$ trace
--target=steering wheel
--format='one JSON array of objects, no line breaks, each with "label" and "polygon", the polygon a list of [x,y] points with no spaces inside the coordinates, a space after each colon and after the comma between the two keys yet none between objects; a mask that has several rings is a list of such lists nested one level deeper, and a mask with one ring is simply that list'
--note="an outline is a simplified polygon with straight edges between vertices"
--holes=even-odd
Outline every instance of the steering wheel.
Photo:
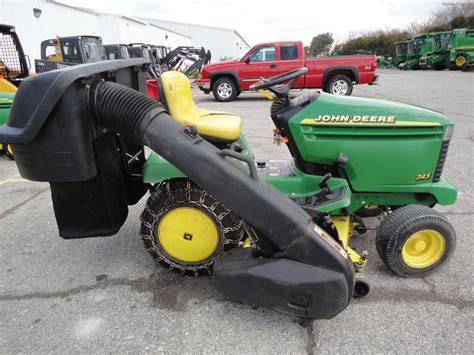
[{"label": "steering wheel", "polygon": [[[251,85],[248,89],[255,91],[264,89],[268,89],[274,93],[278,96],[287,96],[289,91],[296,81],[300,76],[306,74],[309,70],[305,67],[300,68],[274,76],[273,77],[265,78],[262,77],[260,81]],[[282,83],[288,81],[290,82],[288,84],[278,88],[271,88],[274,86]]]}]

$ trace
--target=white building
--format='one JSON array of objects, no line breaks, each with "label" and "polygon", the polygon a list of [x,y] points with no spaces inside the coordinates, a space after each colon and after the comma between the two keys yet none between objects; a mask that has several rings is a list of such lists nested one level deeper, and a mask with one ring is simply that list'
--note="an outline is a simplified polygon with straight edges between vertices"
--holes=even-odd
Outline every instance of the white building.
[{"label": "white building", "polygon": [[194,47],[203,47],[210,50],[212,54],[212,62],[229,59],[240,59],[250,48],[249,44],[247,43],[237,31],[231,29],[207,26],[184,23],[169,21],[160,19],[144,18],[144,21],[168,28],[191,37],[191,42]]},{"label": "white building", "polygon": [[91,10],[69,6],[50,0],[1,0],[0,5],[0,23],[15,26],[24,50],[29,57],[33,66],[34,59],[40,59],[40,43],[44,40],[58,36],[93,35],[101,37],[104,44],[127,43],[139,42],[166,46],[172,48],[179,46],[188,46],[193,45],[189,36],[140,19],[128,16],[123,16],[101,13]]}]

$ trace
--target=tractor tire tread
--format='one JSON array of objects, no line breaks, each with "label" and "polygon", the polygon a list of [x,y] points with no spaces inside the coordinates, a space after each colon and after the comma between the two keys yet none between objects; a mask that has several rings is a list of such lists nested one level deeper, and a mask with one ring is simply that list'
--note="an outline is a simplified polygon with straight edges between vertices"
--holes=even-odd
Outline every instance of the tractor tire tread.
[{"label": "tractor tire tread", "polygon": [[[376,232],[376,249],[384,264],[401,277],[423,277],[428,275],[436,270],[446,261],[450,258],[455,248],[456,242],[455,232],[446,217],[437,211],[427,206],[419,205],[407,205],[397,209],[382,221]],[[446,240],[446,251],[443,255],[440,260],[433,265],[425,269],[412,269],[407,266],[403,267],[398,260],[398,253],[403,243],[400,245],[400,239],[404,243],[403,235],[408,231],[421,223],[432,223],[443,226],[449,234]]]},{"label": "tractor tire tread", "polygon": [[[191,263],[188,265],[180,264],[165,255],[157,246],[154,241],[155,232],[153,227],[157,222],[157,217],[162,209],[166,207],[167,202],[172,205],[173,201],[169,202],[171,197],[176,202],[180,203],[185,202],[189,197],[189,201],[198,201],[203,194],[203,190],[187,179],[175,179],[162,184],[152,192],[146,203],[146,207],[141,215],[141,224],[140,235],[145,247],[152,257],[162,265],[172,270],[184,273],[189,273],[194,272],[195,275],[204,271],[210,272],[214,261],[224,252],[236,246],[241,240],[243,233],[243,227],[240,219],[231,211],[222,218],[218,223],[220,239],[222,235],[224,228],[233,227],[237,230],[225,233],[225,238],[229,243],[225,244],[220,240],[217,249],[211,256],[213,257],[212,262],[207,262],[203,265],[198,265]],[[213,212],[218,216],[224,213],[228,210],[223,204],[215,199],[210,194],[206,194],[203,203],[208,207],[213,206]],[[241,225],[240,229],[235,227]]]}]

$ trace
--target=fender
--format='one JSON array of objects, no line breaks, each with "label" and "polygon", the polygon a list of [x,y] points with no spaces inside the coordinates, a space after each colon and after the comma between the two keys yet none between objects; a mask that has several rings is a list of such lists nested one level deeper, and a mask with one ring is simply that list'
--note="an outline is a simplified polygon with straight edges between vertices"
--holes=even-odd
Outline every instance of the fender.
[{"label": "fender", "polygon": [[214,82],[216,77],[229,75],[233,77],[240,89],[240,80],[239,76],[235,71],[231,70],[223,70],[225,71],[220,71],[214,72],[209,74],[209,78],[211,79],[211,91],[212,89],[212,85]]},{"label": "fender", "polygon": [[[143,166],[143,182],[153,184],[172,179],[179,178],[183,178],[187,177],[180,170],[170,163],[164,158],[153,151]],[[247,155],[253,160],[255,157],[248,143],[242,134],[235,142],[242,146],[242,154]],[[246,165],[240,161],[234,159],[234,163],[248,172]]]},{"label": "fender", "polygon": [[323,75],[322,85],[323,89],[326,85],[330,75],[332,72],[342,70],[347,70],[352,72],[354,76],[355,80],[354,80],[356,84],[359,83],[359,75],[358,71],[355,67],[349,66],[333,66],[335,67],[330,67],[325,69],[325,71]]}]

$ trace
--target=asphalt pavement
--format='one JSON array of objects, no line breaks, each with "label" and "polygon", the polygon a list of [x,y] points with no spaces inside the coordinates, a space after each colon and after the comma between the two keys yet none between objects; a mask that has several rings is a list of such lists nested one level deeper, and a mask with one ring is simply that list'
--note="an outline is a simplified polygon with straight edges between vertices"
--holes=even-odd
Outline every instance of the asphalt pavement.
[{"label": "asphalt pavement", "polygon": [[[436,208],[446,214],[457,232],[457,248],[451,261],[435,274],[421,279],[402,279],[392,274],[383,264],[376,253],[373,231],[354,238],[354,245],[369,251],[369,262],[365,273],[372,283],[372,292],[365,298],[353,301],[343,313],[330,320],[303,321],[263,309],[256,309],[224,300],[216,294],[210,277],[183,277],[157,265],[146,252],[139,237],[139,216],[144,206],[145,199],[130,208],[128,220],[116,236],[79,240],[64,240],[59,237],[54,217],[48,184],[25,181],[19,176],[15,163],[2,156],[0,164],[0,353],[161,353],[382,353],[472,353],[474,336],[472,239],[474,207],[473,173],[474,121],[474,73],[421,71],[380,70],[380,86],[356,86],[353,95],[399,101],[422,106],[443,112],[456,123],[455,129],[443,175],[460,190],[458,200],[455,205]],[[240,114],[244,119],[244,132],[257,157],[264,159],[281,159],[290,158],[286,148],[273,145],[272,124],[269,114],[270,102],[261,95],[244,93],[233,103],[220,103],[194,89],[196,100],[200,106]],[[377,218],[367,221],[373,228],[379,222]]]}]

